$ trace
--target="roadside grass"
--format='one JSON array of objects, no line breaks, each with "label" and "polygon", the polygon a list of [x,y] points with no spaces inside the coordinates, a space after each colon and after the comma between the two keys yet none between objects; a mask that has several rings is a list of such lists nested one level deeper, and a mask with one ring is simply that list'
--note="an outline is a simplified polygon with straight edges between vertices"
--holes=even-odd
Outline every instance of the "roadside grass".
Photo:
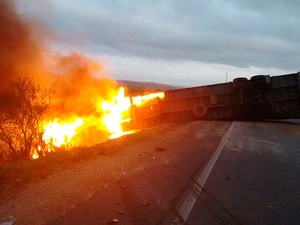
[{"label": "roadside grass", "polygon": [[151,138],[156,135],[160,134],[161,135],[169,129],[175,126],[175,124],[169,124],[167,125],[162,125],[155,127],[145,129],[132,134],[123,136],[119,138],[111,140],[88,147],[75,147],[67,151],[59,149],[55,152],[50,153],[43,157],[33,160],[27,160],[16,162],[6,163],[0,167],[0,204],[16,192],[31,182],[47,178],[50,175],[66,169],[72,169],[74,166],[86,161],[91,160],[97,157],[105,157],[116,154],[121,151],[122,147],[130,145]]}]

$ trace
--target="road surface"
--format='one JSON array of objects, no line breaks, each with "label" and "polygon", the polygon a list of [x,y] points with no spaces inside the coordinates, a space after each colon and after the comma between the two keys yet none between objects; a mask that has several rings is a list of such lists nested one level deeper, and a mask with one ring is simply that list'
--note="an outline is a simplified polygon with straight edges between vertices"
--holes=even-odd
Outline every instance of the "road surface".
[{"label": "road surface", "polygon": [[276,122],[235,122],[234,128],[227,138],[225,145],[212,170],[204,186],[204,190],[198,187],[198,198],[186,220],[186,224],[194,225],[199,224],[204,224],[217,225],[221,224],[274,225],[294,225],[299,224],[300,218],[300,209],[299,207],[300,199],[300,124],[296,119],[296,121]]},{"label": "road surface", "polygon": [[174,126],[162,132],[146,131],[137,134],[137,139],[130,139],[130,144],[115,148],[112,146],[113,151],[86,162],[78,162],[74,167],[28,185],[22,190],[0,205],[0,221],[14,221],[14,225],[23,224],[45,224],[49,225],[70,224],[88,225],[99,224],[136,224],[140,225],[155,224],[190,224],[207,224],[211,225],[228,224],[271,225],[275,224],[294,225],[300,221],[299,211],[300,163],[300,121],[256,122],[196,121]]},{"label": "road surface", "polygon": [[[87,201],[81,204],[64,215],[49,223],[47,225],[68,224],[113,224],[118,222],[118,224],[136,224],[140,225],[153,224],[161,224],[165,222],[167,216],[175,210],[174,206],[182,195],[200,167],[204,165],[216,148],[220,139],[226,130],[230,122],[204,121],[186,123],[163,135],[167,142],[160,137],[156,145],[158,146],[155,152],[149,153],[151,161],[148,163],[144,162],[139,168],[135,168],[135,172],[125,176],[117,182],[113,183],[109,188],[100,191]],[[149,145],[154,140],[151,140],[145,144]]]},{"label": "road surface", "polygon": [[89,149],[100,153],[89,160],[82,161],[78,160],[71,167],[29,184],[7,200],[1,201],[0,208],[0,221],[14,220],[14,225],[55,224],[106,224],[110,223],[129,224],[161,224],[169,214],[175,210],[174,206],[182,196],[197,171],[204,165],[216,148],[221,138],[231,122],[213,121],[195,121],[183,124],[162,126],[147,129],[138,133],[110,141],[104,145],[97,145]]}]

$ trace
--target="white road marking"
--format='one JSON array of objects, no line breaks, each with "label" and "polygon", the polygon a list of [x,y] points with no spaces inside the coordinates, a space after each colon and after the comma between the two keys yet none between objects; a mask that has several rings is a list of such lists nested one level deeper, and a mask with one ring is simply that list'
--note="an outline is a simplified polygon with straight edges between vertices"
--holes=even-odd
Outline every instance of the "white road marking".
[{"label": "white road marking", "polygon": [[247,136],[241,136],[237,138],[241,138],[248,139],[250,141],[254,142],[258,142],[272,145],[281,146],[282,146],[282,144],[278,142],[270,141],[256,138]]},{"label": "white road marking", "polygon": [[[232,122],[232,124],[231,125],[223,136],[216,150],[207,164],[203,171],[195,180],[196,183],[202,187],[204,186],[214,166],[230,135],[236,123],[237,122]],[[200,192],[196,194],[192,189],[181,206],[178,212],[179,214],[182,218],[185,223],[187,219],[199,195],[201,191],[201,190],[198,191]]]}]

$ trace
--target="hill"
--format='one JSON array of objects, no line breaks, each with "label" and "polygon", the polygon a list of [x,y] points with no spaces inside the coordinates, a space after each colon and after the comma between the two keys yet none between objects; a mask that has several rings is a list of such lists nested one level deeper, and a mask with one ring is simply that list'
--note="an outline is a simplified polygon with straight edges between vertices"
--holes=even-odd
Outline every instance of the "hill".
[{"label": "hill", "polygon": [[164,84],[152,82],[145,82],[133,81],[123,80],[119,80],[117,81],[119,85],[124,86],[128,89],[129,93],[134,95],[135,94],[143,93],[148,92],[153,92],[170,90],[178,88],[179,87]]}]

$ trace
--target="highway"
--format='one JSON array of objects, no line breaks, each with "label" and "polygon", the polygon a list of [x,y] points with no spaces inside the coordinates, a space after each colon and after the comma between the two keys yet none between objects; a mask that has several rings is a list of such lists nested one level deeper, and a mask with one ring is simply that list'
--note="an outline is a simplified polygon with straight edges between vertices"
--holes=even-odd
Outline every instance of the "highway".
[{"label": "highway", "polygon": [[232,131],[228,136],[225,144],[204,186],[194,189],[197,197],[197,199],[184,222],[191,225],[202,224],[218,225],[221,224],[244,224],[251,225],[255,224],[260,225],[294,225],[299,224],[300,218],[300,210],[299,206],[300,198],[300,139],[299,120],[292,121],[262,122],[234,122]]},{"label": "highway", "polygon": [[115,224],[160,225],[199,225],[241,224],[248,225],[292,225],[299,224],[300,218],[299,210],[300,194],[300,120],[290,120],[288,121],[254,121],[248,122],[234,121],[196,121],[168,126],[165,130],[157,127],[142,131],[132,136],[126,136],[108,143],[109,148],[105,154],[101,153],[101,145],[94,147],[99,149],[98,156],[87,161],[78,161],[74,165],[41,180],[32,182],[0,205],[0,217],[2,221],[13,220],[15,225],[37,225],[41,224],[54,225],[66,224],[83,225]]},{"label": "highway", "polygon": [[[176,212],[176,206],[182,197],[187,187],[199,169],[204,165],[216,148],[222,136],[230,124],[230,122],[212,121],[196,121],[177,125],[165,133],[155,134],[146,140],[134,143],[130,148],[125,149],[108,158],[110,164],[118,165],[119,171],[123,175],[115,181],[107,183],[88,199],[47,224],[49,225],[68,224],[87,224],[91,225],[95,224],[133,224],[144,225],[168,223],[169,216]],[[104,185],[99,182],[99,186]]]},{"label": "highway", "polygon": [[[130,224],[183,224],[196,225],[200,224],[209,225],[231,224],[268,225],[294,225],[299,224],[300,218],[299,210],[300,194],[299,190],[300,184],[299,176],[300,172],[300,121],[295,121],[232,122],[221,139],[214,133],[217,126],[224,126],[224,122],[195,122],[191,125],[184,125],[186,132],[172,136],[184,135],[173,149],[173,155],[157,155],[156,157],[163,159],[160,163],[154,164],[114,184],[108,192],[100,192],[88,201],[50,224],[64,224],[68,222],[75,224],[94,224],[100,221],[108,221],[107,215],[117,220],[111,220],[111,223]],[[120,210],[119,215],[115,215],[115,210],[109,202],[113,199],[116,203],[116,207]],[[212,146],[214,141],[219,141],[212,152],[204,145]],[[206,158],[200,157],[199,152],[210,154]],[[164,166],[166,162],[170,167],[166,170]],[[199,140],[192,139],[195,135]],[[183,147],[186,154],[182,153]],[[103,205],[109,208],[103,209]],[[194,175],[190,176],[193,170]]]}]

